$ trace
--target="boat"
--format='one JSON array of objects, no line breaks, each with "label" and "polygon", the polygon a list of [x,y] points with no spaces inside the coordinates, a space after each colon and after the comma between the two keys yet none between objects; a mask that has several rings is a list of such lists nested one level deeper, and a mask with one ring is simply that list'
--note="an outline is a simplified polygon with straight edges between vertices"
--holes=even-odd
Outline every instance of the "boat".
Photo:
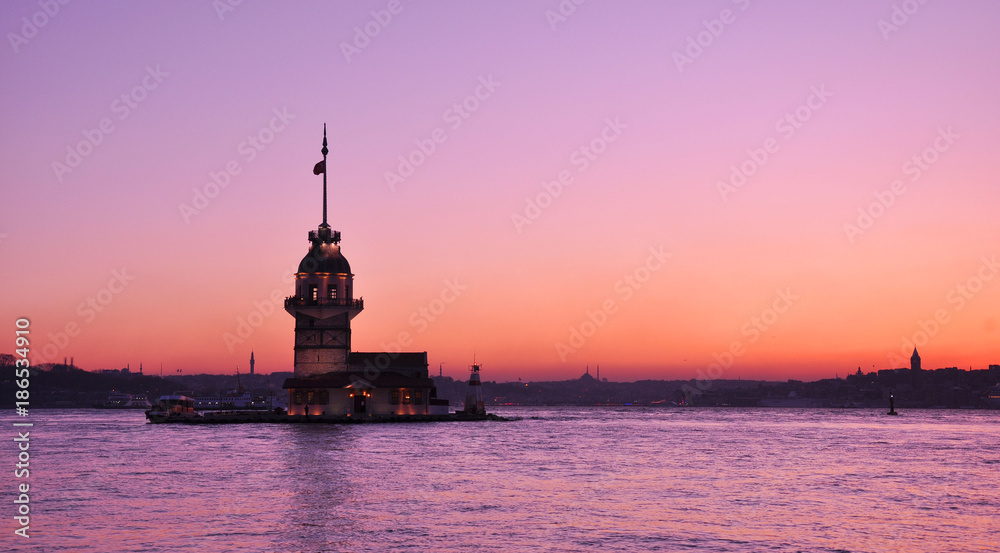
[{"label": "boat", "polygon": [[95,405],[96,408],[109,409],[149,409],[153,406],[145,395],[135,395],[112,391],[104,402]]},{"label": "boat", "polygon": [[660,399],[662,400],[651,401],[649,406],[658,407],[676,407],[681,406],[677,402],[670,400],[664,399]]},{"label": "boat", "polygon": [[253,396],[242,388],[238,387],[215,396],[194,396],[194,408],[198,411],[259,411],[263,410],[270,411],[277,407],[287,408],[287,398],[278,397],[273,395],[265,396]]},{"label": "boat", "polygon": [[268,411],[278,407],[287,408],[287,398],[275,396],[252,396],[247,392],[240,394],[231,390],[217,396],[196,396],[194,408],[198,411]]},{"label": "boat", "polygon": [[1000,383],[994,387],[985,395],[983,399],[987,407],[996,409],[1000,409]]},{"label": "boat", "polygon": [[195,402],[194,398],[180,393],[176,393],[169,395],[161,396],[156,405],[145,413],[148,421],[152,423],[157,423],[187,419],[201,418],[201,415],[196,413],[194,408]]},{"label": "boat", "polygon": [[250,393],[245,391],[241,388],[226,391],[218,396],[198,396],[194,398],[195,403],[193,407],[197,410],[239,410],[261,408],[267,407],[257,407]]},{"label": "boat", "polygon": [[194,407],[196,411],[235,411],[272,410],[276,407],[287,408],[287,398],[282,399],[272,395],[266,396],[252,396],[241,384],[239,369],[237,367],[237,387],[226,391],[216,396],[198,396],[194,397],[195,402]]}]

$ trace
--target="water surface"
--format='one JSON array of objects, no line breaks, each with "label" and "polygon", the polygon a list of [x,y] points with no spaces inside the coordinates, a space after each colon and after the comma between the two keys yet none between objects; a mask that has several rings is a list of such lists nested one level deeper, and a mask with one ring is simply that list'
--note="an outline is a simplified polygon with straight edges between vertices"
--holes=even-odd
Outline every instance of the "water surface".
[{"label": "water surface", "polygon": [[[909,411],[898,417],[886,417],[881,411],[800,409],[505,408],[497,412],[522,419],[512,422],[438,423],[335,426],[319,425],[242,425],[218,426],[148,425],[140,411],[34,410],[31,438],[32,538],[14,537],[11,519],[4,515],[4,540],[19,551],[224,552],[429,551],[749,551],[952,552],[997,551],[1000,505],[995,486],[1000,465],[1000,411]],[[7,498],[15,485],[11,470],[0,479]],[[13,465],[12,441],[5,438],[4,456]],[[11,416],[0,419],[12,437]]]}]

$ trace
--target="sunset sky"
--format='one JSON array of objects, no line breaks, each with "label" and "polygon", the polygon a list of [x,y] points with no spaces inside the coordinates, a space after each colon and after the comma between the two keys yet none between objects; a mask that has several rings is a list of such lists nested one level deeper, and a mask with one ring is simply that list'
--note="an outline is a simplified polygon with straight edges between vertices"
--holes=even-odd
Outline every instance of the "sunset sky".
[{"label": "sunset sky", "polygon": [[[5,45],[1,47],[0,230],[0,323],[30,317],[34,363],[72,358],[85,370],[143,365],[147,372],[245,372],[253,348],[259,373],[292,370],[293,319],[271,300],[293,294],[289,276],[308,249],[307,234],[321,222],[322,178],[312,174],[328,123],[331,226],[340,231],[365,309],[353,323],[353,350],[382,351],[403,339],[404,351],[427,351],[432,371],[463,378],[475,354],[489,381],[570,379],[597,365],[609,380],[698,378],[720,357],[725,378],[813,379],[902,366],[916,341],[925,367],[983,368],[1000,361],[1000,33],[1000,4],[993,2],[840,1],[512,2],[287,2],[70,2],[51,15],[35,1],[0,2]],[[14,350],[13,331],[0,353]]]}]

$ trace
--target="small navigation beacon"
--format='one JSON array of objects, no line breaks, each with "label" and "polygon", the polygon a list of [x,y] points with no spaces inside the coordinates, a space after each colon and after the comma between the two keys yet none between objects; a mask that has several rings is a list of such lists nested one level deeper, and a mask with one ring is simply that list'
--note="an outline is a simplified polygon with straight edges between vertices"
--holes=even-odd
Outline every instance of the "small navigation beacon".
[{"label": "small navigation beacon", "polygon": [[465,402],[464,413],[477,414],[481,415],[485,414],[485,408],[482,393],[480,374],[481,366],[477,364],[470,365],[470,373],[469,386]]}]

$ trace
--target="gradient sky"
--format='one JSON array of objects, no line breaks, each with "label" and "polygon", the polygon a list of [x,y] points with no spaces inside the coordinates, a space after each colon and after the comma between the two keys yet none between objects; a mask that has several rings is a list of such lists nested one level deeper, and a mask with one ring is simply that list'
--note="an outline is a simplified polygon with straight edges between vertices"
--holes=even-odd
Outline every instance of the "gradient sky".
[{"label": "gradient sky", "polygon": [[[475,353],[488,380],[571,378],[598,364],[608,379],[697,378],[734,346],[739,353],[716,377],[813,379],[899,366],[915,339],[927,368],[1000,364],[1000,225],[997,169],[1000,132],[1000,4],[995,2],[767,1],[587,2],[559,18],[560,2],[243,2],[203,2],[71,2],[49,18],[35,2],[0,2],[2,29],[0,208],[0,322],[30,317],[35,363],[72,356],[85,369],[126,366],[188,373],[245,371],[252,347],[260,373],[292,369],[293,319],[269,299],[292,294],[288,276],[308,249],[307,233],[321,222],[321,178],[313,175],[324,121],[329,125],[330,223],[339,230],[366,310],[353,321],[354,350],[383,350],[408,333],[404,350],[428,352],[432,370],[463,378]],[[445,139],[401,182],[389,185],[386,174],[433,136]],[[724,190],[736,166],[753,172],[739,188]],[[239,169],[216,196],[210,174]],[[226,343],[251,316],[256,325],[242,343]],[[550,202],[542,184],[572,178]],[[192,215],[197,191],[215,196]],[[251,156],[250,135],[268,141]],[[670,255],[665,262],[649,260],[651,248]],[[100,312],[87,306],[88,298],[105,300]],[[108,286],[117,270],[128,284]]]}]

